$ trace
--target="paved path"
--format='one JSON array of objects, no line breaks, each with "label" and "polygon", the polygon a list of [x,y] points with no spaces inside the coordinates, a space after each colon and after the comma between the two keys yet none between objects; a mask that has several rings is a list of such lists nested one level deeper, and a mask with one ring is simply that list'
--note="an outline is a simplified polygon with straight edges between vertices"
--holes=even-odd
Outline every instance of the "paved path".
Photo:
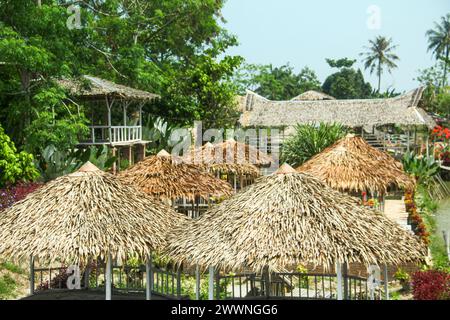
[{"label": "paved path", "polygon": [[393,220],[403,227],[404,227],[409,230],[410,230],[410,228],[407,223],[408,215],[408,214],[405,207],[404,200],[385,200],[385,207],[384,211],[387,217]]}]

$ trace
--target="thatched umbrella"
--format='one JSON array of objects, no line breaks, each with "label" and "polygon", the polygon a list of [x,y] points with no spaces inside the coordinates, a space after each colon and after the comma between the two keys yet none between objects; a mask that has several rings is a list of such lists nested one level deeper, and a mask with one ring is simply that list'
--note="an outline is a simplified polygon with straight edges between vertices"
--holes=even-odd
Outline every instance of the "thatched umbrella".
[{"label": "thatched umbrella", "polygon": [[132,254],[146,259],[151,251],[161,251],[166,245],[166,233],[176,225],[183,223],[184,217],[174,212],[171,208],[128,185],[121,183],[117,177],[102,171],[89,162],[76,172],[53,180],[0,214],[0,255],[19,262],[24,258],[32,257],[43,263],[72,263],[85,265],[91,259],[107,259],[110,268],[112,259],[123,262]]},{"label": "thatched umbrella", "polygon": [[120,173],[119,176],[122,180],[133,184],[146,193],[164,201],[174,201],[178,199],[184,199],[194,201],[199,198],[208,200],[212,197],[229,197],[233,193],[230,184],[216,178],[207,172],[192,164],[185,163],[176,157],[172,157],[170,154],[163,150],[155,156],[149,157],[138,163],[132,167]]},{"label": "thatched umbrella", "polygon": [[348,135],[312,158],[296,169],[299,171],[309,173],[319,178],[334,189],[346,192],[369,192],[381,195],[385,193],[389,187],[395,186],[406,189],[414,187],[414,180],[404,172],[402,164],[388,154],[377,149],[369,145],[363,138],[352,135]]},{"label": "thatched umbrella", "polygon": [[237,181],[239,180],[241,187],[248,181],[249,184],[260,175],[259,168],[269,167],[273,161],[271,157],[251,146],[237,141],[232,138],[221,143],[212,144],[209,142],[202,147],[196,149],[192,149],[183,159],[185,162],[194,163],[203,167],[216,176],[227,175],[231,184],[233,184],[235,191],[237,188]]},{"label": "thatched umbrella", "polygon": [[297,172],[287,165],[283,165],[275,174],[261,178],[253,185],[211,209],[198,220],[190,223],[188,227],[174,229],[170,236],[167,254],[175,261],[196,264],[204,267],[215,266],[221,269],[232,270],[252,269],[259,272],[266,268],[273,271],[282,270],[286,267],[309,263],[327,268],[336,263],[346,263],[359,262],[367,264],[393,264],[422,261],[426,250],[419,240],[379,212],[358,205],[357,199],[332,189],[316,178],[307,174]]}]

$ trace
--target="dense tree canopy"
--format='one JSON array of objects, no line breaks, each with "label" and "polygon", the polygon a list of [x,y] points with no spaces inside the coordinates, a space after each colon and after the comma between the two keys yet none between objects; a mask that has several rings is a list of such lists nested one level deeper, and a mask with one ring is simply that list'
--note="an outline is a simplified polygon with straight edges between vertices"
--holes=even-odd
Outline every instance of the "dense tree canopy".
[{"label": "dense tree canopy", "polygon": [[293,67],[288,64],[278,67],[274,67],[271,65],[248,65],[244,66],[239,75],[238,79],[234,79],[241,88],[242,89],[249,89],[271,100],[288,100],[308,90],[320,90],[320,83],[315,72],[311,69],[305,66],[297,75],[295,72]]},{"label": "dense tree canopy", "polygon": [[[237,118],[234,99],[235,91],[230,79],[234,71],[241,62],[241,58],[224,54],[227,48],[236,44],[236,39],[227,33],[220,24],[223,0],[175,0],[171,1],[123,0],[87,1],[79,2],[55,0],[5,0],[0,2],[0,106],[0,121],[16,143],[32,152],[38,152],[50,144],[63,148],[68,148],[76,143],[79,133],[86,130],[85,106],[72,102],[53,80],[63,77],[73,77],[89,74],[148,91],[158,93],[162,96],[161,102],[145,107],[146,111],[162,115],[179,124],[192,124],[192,120],[201,119],[211,125],[233,125]],[[80,24],[72,25],[78,21],[76,5],[80,6]]]},{"label": "dense tree canopy", "polygon": [[327,59],[327,63],[332,67],[339,68],[338,72],[334,73],[327,77],[322,86],[322,91],[338,99],[346,99],[369,98],[371,97],[372,91],[371,85],[365,81],[361,70],[356,70],[352,67],[356,60],[352,60],[345,58],[337,60]]}]

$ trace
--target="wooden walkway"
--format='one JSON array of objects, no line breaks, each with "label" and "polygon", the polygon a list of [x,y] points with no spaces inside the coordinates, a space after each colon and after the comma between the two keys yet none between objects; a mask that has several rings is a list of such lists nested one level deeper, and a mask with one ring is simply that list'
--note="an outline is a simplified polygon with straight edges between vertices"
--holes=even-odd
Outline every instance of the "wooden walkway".
[{"label": "wooden walkway", "polygon": [[407,222],[408,217],[408,213],[406,211],[404,200],[385,200],[385,204],[384,211],[387,217],[398,223],[401,226],[408,230],[412,230],[411,229]]},{"label": "wooden walkway", "polygon": [[[21,300],[105,300],[105,292],[102,290],[48,290],[46,291],[38,292],[33,295],[22,298]],[[113,291],[112,300],[145,300],[145,292],[133,293],[125,293]],[[174,300],[154,293],[152,295],[152,300]]]}]

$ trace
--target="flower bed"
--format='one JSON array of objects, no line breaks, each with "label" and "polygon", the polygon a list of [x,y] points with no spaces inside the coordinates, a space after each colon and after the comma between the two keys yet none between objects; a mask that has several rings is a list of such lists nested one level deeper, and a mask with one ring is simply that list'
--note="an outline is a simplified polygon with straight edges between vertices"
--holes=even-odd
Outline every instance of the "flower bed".
[{"label": "flower bed", "polygon": [[28,194],[33,192],[39,188],[42,185],[38,183],[22,183],[14,186],[10,186],[0,190],[0,211],[7,208],[11,206],[16,202],[21,200],[25,198]]},{"label": "flower bed", "polygon": [[430,270],[424,271],[417,272],[413,274],[412,279],[413,295],[415,300],[450,300],[450,274],[442,271]]}]

